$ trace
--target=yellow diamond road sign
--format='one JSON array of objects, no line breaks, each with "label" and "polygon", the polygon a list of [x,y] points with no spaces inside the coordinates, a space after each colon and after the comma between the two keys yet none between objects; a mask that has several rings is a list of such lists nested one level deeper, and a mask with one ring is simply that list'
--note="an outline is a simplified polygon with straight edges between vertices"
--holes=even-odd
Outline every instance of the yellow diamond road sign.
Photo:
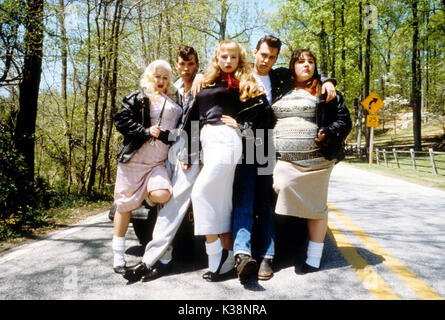
[{"label": "yellow diamond road sign", "polygon": [[378,95],[373,92],[368,96],[368,97],[361,102],[361,104],[370,112],[368,113],[374,114],[381,108],[383,107],[384,103]]}]

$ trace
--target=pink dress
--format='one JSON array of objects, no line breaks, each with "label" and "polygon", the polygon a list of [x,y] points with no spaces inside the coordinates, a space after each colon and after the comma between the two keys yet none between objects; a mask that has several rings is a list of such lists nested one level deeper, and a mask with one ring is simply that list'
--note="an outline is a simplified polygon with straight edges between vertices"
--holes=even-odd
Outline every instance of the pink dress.
[{"label": "pink dress", "polygon": [[[166,163],[170,146],[165,144],[159,140],[155,140],[154,145],[147,141],[143,144],[128,162],[124,163],[118,163],[114,195],[115,204],[119,212],[126,212],[134,210],[140,207],[143,200],[148,197],[150,191],[162,189],[166,189],[172,192],[172,186],[166,168]],[[168,97],[162,117],[161,126],[161,130],[170,130],[175,129],[178,121],[182,113],[182,108]],[[154,125],[158,119],[166,96],[150,96],[150,114],[151,124]]]}]

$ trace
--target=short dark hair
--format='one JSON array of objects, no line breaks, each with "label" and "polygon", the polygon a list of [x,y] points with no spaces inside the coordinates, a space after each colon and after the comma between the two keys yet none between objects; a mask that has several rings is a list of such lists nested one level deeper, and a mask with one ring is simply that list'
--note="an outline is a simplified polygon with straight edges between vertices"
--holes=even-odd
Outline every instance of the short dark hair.
[{"label": "short dark hair", "polygon": [[196,63],[199,63],[198,55],[194,48],[189,46],[183,45],[182,44],[179,48],[177,57],[176,61],[178,61],[178,59],[180,56],[183,60],[188,61],[190,55],[194,55]]},{"label": "short dark hair", "polygon": [[256,47],[256,50],[259,50],[260,46],[265,42],[267,43],[267,45],[273,48],[277,48],[279,54],[281,47],[282,43],[280,39],[274,36],[270,35],[266,35],[259,40]]}]

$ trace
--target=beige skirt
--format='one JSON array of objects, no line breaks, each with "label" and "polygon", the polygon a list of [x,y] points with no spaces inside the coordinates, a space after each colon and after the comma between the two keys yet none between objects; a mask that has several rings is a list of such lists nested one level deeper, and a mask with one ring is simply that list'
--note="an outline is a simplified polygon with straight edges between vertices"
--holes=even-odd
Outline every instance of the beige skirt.
[{"label": "beige skirt", "polygon": [[273,187],[277,195],[277,199],[275,211],[277,214],[312,219],[326,219],[328,215],[327,201],[329,178],[335,162],[333,161],[326,161],[319,164],[306,167],[282,160],[278,160],[274,169],[273,176]]}]

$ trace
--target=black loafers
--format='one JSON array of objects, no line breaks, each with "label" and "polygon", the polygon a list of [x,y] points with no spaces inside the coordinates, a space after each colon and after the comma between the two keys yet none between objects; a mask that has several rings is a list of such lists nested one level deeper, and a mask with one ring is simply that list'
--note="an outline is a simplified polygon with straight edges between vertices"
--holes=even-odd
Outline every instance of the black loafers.
[{"label": "black loafers", "polygon": [[220,278],[222,278],[218,273],[209,271],[202,275],[202,278],[209,282],[217,282],[223,280]]},{"label": "black loafers", "polygon": [[123,276],[126,280],[133,282],[140,281],[143,276],[147,274],[150,270],[144,262],[141,262],[136,265],[132,267],[127,269]]},{"label": "black loafers", "polygon": [[250,256],[245,254],[237,254],[235,258],[235,265],[239,279],[242,284],[246,283],[249,279],[250,275],[254,274],[257,270],[257,261]]},{"label": "black loafers", "polygon": [[203,274],[202,277],[204,279],[209,282],[217,282],[222,280],[225,279],[225,278],[227,274],[222,274],[224,275],[219,274],[221,268],[227,258],[228,254],[228,250],[224,249],[223,248],[221,259],[218,267],[216,271],[214,272],[209,271]]},{"label": "black loafers", "polygon": [[268,280],[272,278],[273,276],[272,259],[264,258],[263,258],[258,271],[258,280]]},{"label": "black loafers", "polygon": [[120,274],[125,274],[125,273],[127,270],[127,266],[125,265],[121,266],[118,266],[113,268],[114,272]]},{"label": "black loafers", "polygon": [[159,261],[158,260],[153,267],[149,268],[148,272],[142,275],[141,280],[142,282],[146,282],[154,280],[159,278],[172,272],[172,262],[171,260],[168,264],[164,264]]},{"label": "black loafers", "polygon": [[304,274],[309,273],[316,272],[320,270],[320,269],[307,264],[305,261],[302,266],[302,269],[301,269]]}]

